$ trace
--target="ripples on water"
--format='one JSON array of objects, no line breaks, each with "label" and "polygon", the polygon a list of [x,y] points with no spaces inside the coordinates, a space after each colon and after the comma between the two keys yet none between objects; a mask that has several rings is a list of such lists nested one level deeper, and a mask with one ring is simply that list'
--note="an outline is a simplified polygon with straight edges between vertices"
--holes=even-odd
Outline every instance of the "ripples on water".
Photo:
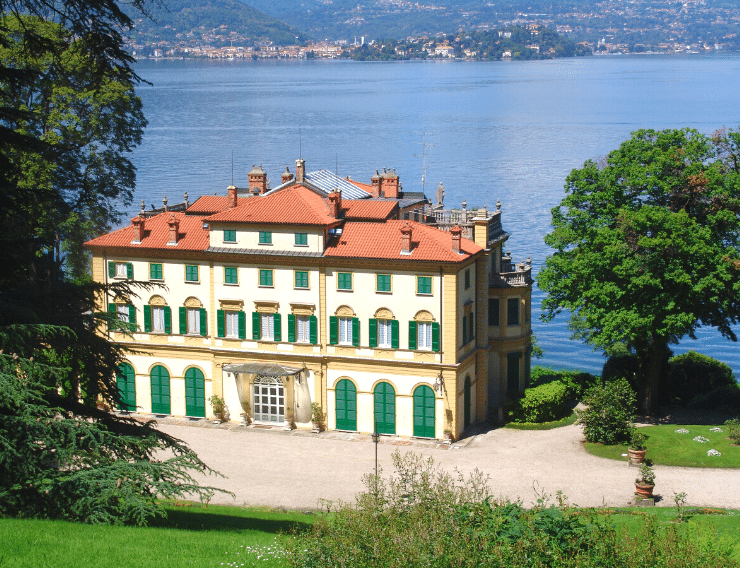
[{"label": "ripples on water", "polygon": [[[377,168],[395,168],[406,190],[421,190],[423,133],[428,132],[426,194],[432,197],[439,182],[444,182],[446,207],[493,205],[501,199],[505,227],[512,235],[507,244],[516,261],[531,256],[535,274],[549,253],[542,240],[550,227],[550,210],[562,199],[564,179],[571,170],[614,149],[637,128],[693,127],[707,134],[722,126],[735,127],[740,119],[740,57],[739,56],[685,56],[600,57],[534,62],[412,62],[360,63],[345,61],[321,62],[228,62],[164,61],[139,63],[136,71],[153,85],[139,87],[149,125],[134,158],[138,171],[137,191],[130,215],[137,211],[141,200],[160,207],[164,194],[174,204],[186,190],[191,198],[204,194],[223,193],[231,182],[233,154],[235,185],[244,186],[251,164],[261,164],[276,186],[287,164],[292,170],[300,151],[310,171],[327,167],[366,183]],[[547,325],[538,321],[543,293],[533,287],[533,327],[546,356],[538,363],[558,367],[600,370],[604,358],[579,342],[570,341],[565,316]],[[700,330],[698,341],[683,341],[676,352],[693,348],[723,360],[740,373],[740,347],[710,330]]]}]

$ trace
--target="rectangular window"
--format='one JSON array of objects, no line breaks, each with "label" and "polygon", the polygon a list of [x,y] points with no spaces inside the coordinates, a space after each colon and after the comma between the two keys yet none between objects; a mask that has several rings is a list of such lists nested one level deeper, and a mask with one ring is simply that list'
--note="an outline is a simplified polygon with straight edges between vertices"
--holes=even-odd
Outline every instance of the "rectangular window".
[{"label": "rectangular window", "polygon": [[339,337],[339,341],[338,341],[340,345],[353,345],[353,318],[343,317],[338,317]]},{"label": "rectangular window", "polygon": [[223,242],[226,243],[235,243],[236,241],[236,230],[226,229],[223,232]]},{"label": "rectangular window", "polygon": [[259,274],[260,272],[259,281],[259,285],[265,287],[273,287],[273,269],[260,269]]},{"label": "rectangular window", "polygon": [[427,277],[417,276],[417,294],[421,294],[432,295],[432,281],[431,277]]},{"label": "rectangular window", "polygon": [[118,278],[127,278],[127,263],[115,263],[115,277]]},{"label": "rectangular window", "polygon": [[346,272],[338,272],[337,275],[337,290],[352,290],[352,273]]},{"label": "rectangular window", "polygon": [[310,321],[309,316],[295,315],[296,335],[296,341],[300,343],[310,343]]},{"label": "rectangular window", "polygon": [[165,308],[158,306],[151,306],[151,323],[153,332],[165,332]]},{"label": "rectangular window", "polygon": [[488,299],[488,326],[499,326],[500,316],[500,303],[499,299]]},{"label": "rectangular window", "polygon": [[308,278],[308,271],[295,271],[295,288],[302,288],[306,289],[309,287]]},{"label": "rectangular window", "polygon": [[261,330],[261,340],[274,341],[274,314],[260,314]]},{"label": "rectangular window", "polygon": [[259,244],[272,244],[272,233],[269,231],[259,231]]},{"label": "rectangular window", "polygon": [[391,275],[387,274],[376,274],[376,291],[381,292],[391,292]]},{"label": "rectangular window", "polygon": [[464,279],[464,286],[465,290],[469,289],[471,285],[470,273],[470,269],[465,270]]},{"label": "rectangular window", "polygon": [[307,246],[308,244],[307,233],[295,233],[295,245],[298,246]]},{"label": "rectangular window", "polygon": [[238,271],[237,267],[224,267],[224,280],[225,284],[230,284],[234,285],[238,284]]},{"label": "rectangular window", "polygon": [[150,263],[150,280],[163,280],[163,269],[161,263]]},{"label": "rectangular window", "polygon": [[187,308],[187,334],[200,334],[200,308]]},{"label": "rectangular window", "polygon": [[129,323],[129,314],[130,316],[129,306],[126,304],[117,304],[116,309],[119,321],[125,323]]},{"label": "rectangular window", "polygon": [[507,325],[519,325],[519,298],[510,298],[507,302]]},{"label": "rectangular window", "polygon": [[424,349],[428,350],[432,349],[432,324],[429,322],[417,322],[417,349]]},{"label": "rectangular window", "polygon": [[237,338],[239,337],[239,322],[238,320],[239,312],[233,311],[224,311],[225,335],[226,337]]},{"label": "rectangular window", "polygon": [[185,280],[188,282],[199,282],[199,275],[198,271],[199,267],[196,265],[186,265],[186,276]]},{"label": "rectangular window", "polygon": [[378,347],[384,347],[389,348],[391,347],[392,329],[392,324],[390,320],[377,319],[377,329]]}]

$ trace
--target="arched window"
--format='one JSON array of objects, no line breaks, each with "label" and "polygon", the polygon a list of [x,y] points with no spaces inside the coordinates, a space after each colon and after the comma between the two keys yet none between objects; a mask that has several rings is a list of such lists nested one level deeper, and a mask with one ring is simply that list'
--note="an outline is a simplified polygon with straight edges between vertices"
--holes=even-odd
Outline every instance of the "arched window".
[{"label": "arched window", "polygon": [[380,308],[375,313],[375,317],[369,320],[369,327],[370,347],[391,348],[397,349],[399,346],[399,323],[390,310],[386,308]]},{"label": "arched window", "polygon": [[421,310],[415,315],[414,320],[409,322],[409,350],[425,350],[438,352],[440,349],[440,328],[439,323],[434,321],[432,314],[425,310]]},{"label": "arched window", "polygon": [[184,378],[185,380],[185,393],[186,415],[193,417],[205,417],[205,378],[203,372],[197,368],[191,368],[186,371]]},{"label": "arched window", "polygon": [[335,345],[346,345],[359,346],[360,337],[359,320],[353,310],[347,306],[342,306],[335,311],[335,315],[329,317],[330,344]]},{"label": "arched window", "polygon": [[379,382],[374,389],[374,422],[378,433],[385,434],[395,434],[396,430],[395,405],[395,391],[392,385],[386,382]]},{"label": "arched window", "polygon": [[189,297],[179,309],[179,331],[181,335],[196,335],[207,336],[207,316],[202,304],[197,298]]},{"label": "arched window", "polygon": [[337,384],[335,388],[336,406],[336,429],[355,431],[357,430],[357,395],[355,385],[349,379],[341,379]]},{"label": "arched window", "polygon": [[166,368],[160,365],[155,365],[150,371],[151,389],[152,413],[157,414],[171,414],[170,395],[170,378],[169,373]]},{"label": "arched window", "polygon": [[171,308],[166,305],[166,301],[161,296],[155,295],[150,299],[148,304],[144,306],[144,332],[164,333],[171,334]]},{"label": "arched window", "polygon": [[414,426],[413,431],[413,436],[435,438],[435,398],[434,391],[429,386],[421,385],[414,390],[413,397]]},{"label": "arched window", "polygon": [[135,375],[133,367],[127,363],[121,363],[118,368],[116,374],[117,382],[117,386],[121,400],[118,406],[119,410],[136,411]]}]

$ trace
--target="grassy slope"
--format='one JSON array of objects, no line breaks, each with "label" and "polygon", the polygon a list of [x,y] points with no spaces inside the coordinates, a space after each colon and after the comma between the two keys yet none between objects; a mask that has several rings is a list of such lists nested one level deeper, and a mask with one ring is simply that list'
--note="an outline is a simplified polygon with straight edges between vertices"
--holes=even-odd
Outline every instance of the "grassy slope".
[{"label": "grassy slope", "polygon": [[[647,443],[647,458],[655,465],[702,467],[740,468],[740,446],[733,446],[726,436],[726,428],[722,425],[718,425],[724,432],[716,433],[709,431],[714,426],[708,425],[672,425],[668,424],[641,428],[648,438]],[[621,445],[609,446],[598,444],[585,443],[584,447],[590,454],[613,459],[626,460],[620,455],[627,452],[626,446]],[[707,450],[714,449],[721,453],[721,456],[707,456]],[[693,440],[697,435],[709,439],[708,443],[701,443]],[[689,434],[681,434],[674,432],[682,428],[688,430]]]}]

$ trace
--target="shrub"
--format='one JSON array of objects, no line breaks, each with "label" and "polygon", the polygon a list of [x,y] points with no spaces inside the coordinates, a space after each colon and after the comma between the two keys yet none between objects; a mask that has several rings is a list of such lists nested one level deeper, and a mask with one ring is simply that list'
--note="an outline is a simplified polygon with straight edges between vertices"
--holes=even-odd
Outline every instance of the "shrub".
[{"label": "shrub", "polygon": [[567,387],[558,381],[526,389],[523,396],[515,401],[509,413],[510,420],[517,422],[542,423],[561,419],[565,417],[571,412],[567,402]]},{"label": "shrub", "polygon": [[580,401],[585,392],[599,382],[599,377],[588,373],[576,371],[558,370],[537,366],[532,369],[531,374],[530,386],[535,387],[544,384],[555,382],[561,382],[566,388],[566,399],[576,401]]},{"label": "shrub", "polygon": [[736,419],[727,420],[724,424],[726,427],[728,432],[728,436],[734,444],[740,444],[740,420]]},{"label": "shrub", "polygon": [[612,382],[619,379],[626,379],[633,389],[637,391],[637,375],[639,368],[638,358],[633,354],[626,352],[620,352],[620,353],[610,356],[605,363],[602,369],[601,378],[603,382]]},{"label": "shrub", "polygon": [[740,411],[740,386],[736,385],[722,387],[718,388],[708,393],[695,397],[687,406],[690,410],[719,410]]},{"label": "shrub", "polygon": [[661,397],[667,401],[672,401],[685,405],[698,396],[704,395],[719,388],[729,386],[735,386],[735,382],[731,368],[726,364],[716,359],[693,351],[673,357],[668,361],[668,370],[667,375],[660,389]]},{"label": "shrub", "polygon": [[593,388],[588,392],[583,401],[588,407],[583,410],[576,410],[578,417],[578,423],[584,425],[584,434],[588,442],[611,445],[627,441],[630,437],[631,427],[635,414],[635,394],[626,379],[622,378]]}]

